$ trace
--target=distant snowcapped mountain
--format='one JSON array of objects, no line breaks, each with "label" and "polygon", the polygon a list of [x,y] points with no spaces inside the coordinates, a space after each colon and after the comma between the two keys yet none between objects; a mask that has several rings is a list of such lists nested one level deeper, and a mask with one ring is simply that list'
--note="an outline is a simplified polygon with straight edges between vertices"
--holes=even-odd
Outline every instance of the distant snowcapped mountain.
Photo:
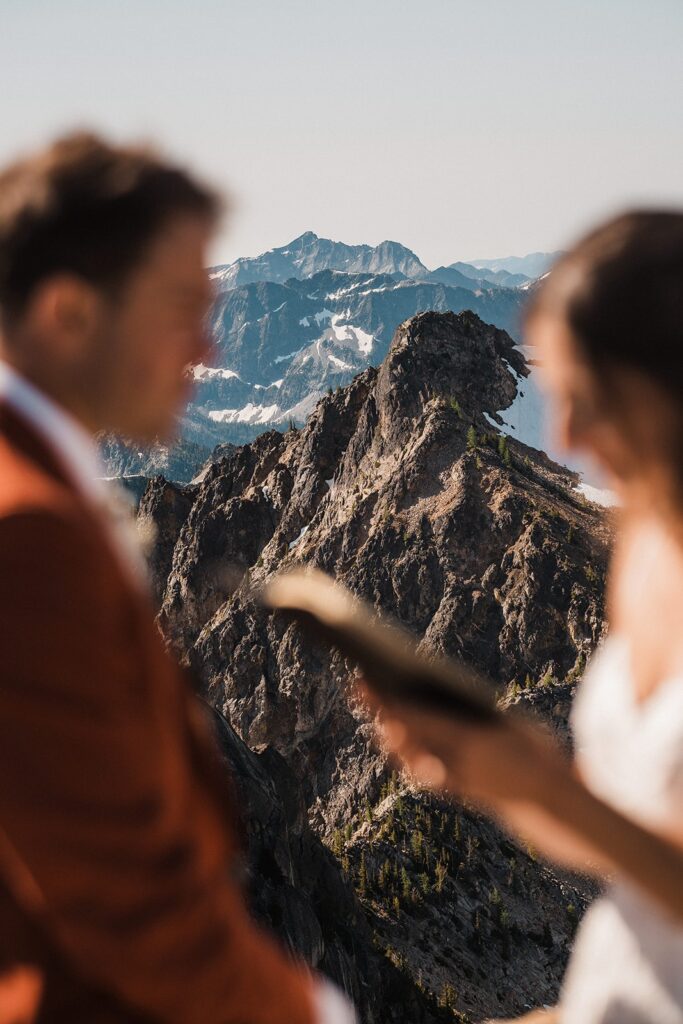
[{"label": "distant snowcapped mountain", "polygon": [[522,273],[512,273],[506,270],[493,270],[485,268],[477,268],[470,264],[459,261],[451,265],[446,269],[458,271],[467,277],[480,281],[485,281],[500,287],[519,287],[529,283],[533,279]]},{"label": "distant snowcapped mountain", "polygon": [[256,257],[240,258],[232,263],[213,267],[211,274],[220,291],[243,285],[263,281],[283,283],[292,278],[304,279],[324,270],[334,270],[346,273],[390,274],[402,278],[434,282],[474,290],[492,285],[507,288],[519,287],[545,273],[559,253],[534,253],[524,256],[466,262],[459,261],[430,271],[412,250],[397,242],[386,240],[375,246],[365,244],[353,245],[320,237],[310,230],[283,246],[274,248]]},{"label": "distant snowcapped mountain", "polygon": [[221,290],[259,281],[284,282],[293,277],[303,279],[323,270],[335,270],[351,273],[399,274],[408,278],[420,278],[428,276],[428,270],[411,250],[394,241],[383,241],[378,246],[348,244],[318,237],[314,232],[308,231],[285,246],[273,249],[254,258],[240,258],[233,263],[212,268],[212,276]]},{"label": "distant snowcapped mountain", "polygon": [[522,257],[513,256],[505,258],[475,260],[469,261],[470,265],[480,270],[505,271],[511,274],[522,274],[529,278],[536,278],[547,272],[558,257],[562,255],[561,250],[550,253],[535,252]]},{"label": "distant snowcapped mountain", "polygon": [[[397,242],[386,241],[377,246],[350,244],[324,239],[309,230],[286,245],[253,258],[239,259],[232,264],[211,268],[218,292],[210,323],[216,345],[206,364],[193,368],[196,396],[189,410],[193,441],[213,444],[218,433],[225,441],[240,443],[269,428],[303,423],[324,392],[345,384],[368,365],[379,365],[399,324],[423,310],[459,312],[469,308],[486,322],[505,329],[518,341],[522,308],[531,276],[499,266],[477,268],[462,261],[430,271],[411,250]],[[521,264],[546,266],[550,256],[536,254],[518,259]],[[534,425],[527,432],[537,435],[536,408],[532,400]],[[206,439],[196,426],[206,423]]]},{"label": "distant snowcapped mountain", "polygon": [[[324,239],[309,231],[282,247],[211,270],[218,291],[210,320],[215,347],[203,363],[192,368],[196,394],[181,423],[183,443],[189,452],[211,451],[218,444],[247,442],[270,428],[284,429],[292,422],[301,426],[324,393],[346,384],[368,366],[381,364],[398,325],[418,313],[472,310],[486,322],[504,329],[519,343],[521,313],[534,279],[531,272],[547,266],[556,253],[489,261],[488,267],[458,262],[429,271],[411,250],[396,242],[386,241],[376,246],[347,244]],[[508,411],[505,425],[511,434],[534,447],[543,448],[542,405],[533,370],[530,377],[520,384],[518,399]],[[141,454],[127,452],[124,460],[108,455],[111,471],[118,474],[122,466],[145,472]],[[193,458],[186,457],[186,471],[191,472]]]},{"label": "distant snowcapped mountain", "polygon": [[398,324],[423,310],[450,311],[474,310],[485,321],[504,328],[518,338],[520,315],[526,294],[517,289],[479,288],[467,277],[468,287],[455,287],[432,280],[416,280],[391,274],[345,273],[327,269],[302,280],[290,277],[286,283],[259,281],[225,290],[218,293],[210,324],[216,345],[206,363],[193,368],[196,393],[192,408],[194,425],[203,418],[213,440],[219,427],[225,441],[241,442],[268,428],[285,426],[292,420],[301,425],[325,391],[348,383],[360,371],[383,360]]}]

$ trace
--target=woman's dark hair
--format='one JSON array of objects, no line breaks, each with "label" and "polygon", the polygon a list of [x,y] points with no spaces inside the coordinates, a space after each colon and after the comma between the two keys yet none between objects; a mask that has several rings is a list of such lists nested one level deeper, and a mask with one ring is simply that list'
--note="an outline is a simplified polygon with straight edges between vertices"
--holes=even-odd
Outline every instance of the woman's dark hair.
[{"label": "woman's dark hair", "polygon": [[63,272],[73,273],[102,289],[111,292],[123,284],[159,232],[177,215],[190,214],[216,220],[220,207],[217,197],[182,169],[165,162],[151,148],[115,146],[93,134],[76,133],[57,140],[45,150],[20,160],[0,173],[0,312],[5,322],[20,317],[37,285],[52,275]]},{"label": "woman's dark hair", "polygon": [[610,369],[621,366],[637,370],[673,394],[679,403],[683,400],[683,212],[674,210],[635,210],[609,220],[583,238],[560,258],[548,275],[538,285],[527,312],[527,319],[542,311],[559,315],[566,323],[594,368],[608,377]]}]

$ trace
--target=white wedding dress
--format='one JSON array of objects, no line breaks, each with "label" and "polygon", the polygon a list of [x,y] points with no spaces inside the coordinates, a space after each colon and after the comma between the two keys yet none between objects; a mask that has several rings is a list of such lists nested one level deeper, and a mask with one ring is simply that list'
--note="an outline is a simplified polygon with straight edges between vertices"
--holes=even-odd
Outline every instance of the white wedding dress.
[{"label": "white wedding dress", "polygon": [[[629,644],[625,636],[611,634],[592,657],[571,711],[577,761],[589,788],[604,801],[646,827],[656,830],[683,823],[683,674],[665,679],[642,704],[636,700],[631,672]],[[580,926],[560,997],[561,1024],[683,1024],[683,926],[636,886],[619,879],[589,909]]]}]

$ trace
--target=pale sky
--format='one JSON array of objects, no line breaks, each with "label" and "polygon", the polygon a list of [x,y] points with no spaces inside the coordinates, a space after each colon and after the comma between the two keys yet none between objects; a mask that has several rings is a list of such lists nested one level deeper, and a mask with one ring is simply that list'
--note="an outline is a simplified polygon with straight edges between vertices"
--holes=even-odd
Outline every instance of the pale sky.
[{"label": "pale sky", "polygon": [[271,0],[0,0],[0,163],[68,127],[91,126],[119,137],[151,137],[233,196],[234,211],[216,244],[213,260],[224,262],[283,244],[305,230],[349,242],[402,241],[430,265],[560,248],[593,220],[631,203],[683,203],[683,0]]}]

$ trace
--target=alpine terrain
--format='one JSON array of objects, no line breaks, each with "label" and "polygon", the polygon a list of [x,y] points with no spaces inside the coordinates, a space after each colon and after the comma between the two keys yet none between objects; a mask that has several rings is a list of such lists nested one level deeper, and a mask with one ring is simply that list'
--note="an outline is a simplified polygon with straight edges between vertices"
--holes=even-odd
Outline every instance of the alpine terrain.
[{"label": "alpine terrain", "polygon": [[[110,476],[162,473],[184,483],[190,481],[218,443],[250,441],[267,429],[302,425],[323,395],[350,382],[358,372],[382,362],[398,324],[422,311],[474,311],[487,322],[505,329],[519,342],[522,310],[534,277],[520,271],[511,272],[496,264],[492,269],[459,262],[429,271],[413,252],[397,242],[382,242],[379,246],[351,245],[320,238],[310,230],[284,247],[211,269],[217,296],[209,321],[214,347],[206,363],[191,368],[196,392],[181,422],[178,444],[142,452],[108,438],[103,447]],[[512,434],[536,447],[546,447],[534,372],[520,393],[507,427]],[[536,254],[521,261],[536,272],[548,267],[553,255]]]},{"label": "alpine terrain", "polygon": [[[303,564],[319,566],[419,635],[424,650],[459,656],[490,675],[504,704],[523,704],[568,744],[566,711],[587,658],[603,634],[604,575],[611,530],[605,512],[580,493],[577,475],[510,434],[503,421],[529,380],[530,366],[508,332],[484,322],[494,308],[513,330],[518,291],[469,292],[481,311],[409,313],[451,286],[415,282],[413,263],[402,253],[404,278],[397,280],[365,250],[343,255],[360,263],[356,275],[313,266],[306,280],[240,282],[240,277],[261,269],[240,264],[233,287],[218,296],[214,323],[232,325],[217,331],[217,356],[203,392],[210,411],[229,408],[228,388],[260,386],[280,408],[295,398],[293,365],[318,398],[289,430],[267,430],[242,447],[226,444],[190,485],[155,477],[147,486],[138,513],[141,531],[155,531],[149,562],[161,630],[195,678],[242,798],[252,906],[288,945],[347,989],[367,1023],[479,1021],[554,1001],[573,934],[593,887],[544,863],[467,806],[451,805],[417,790],[385,762],[366,711],[349,693],[352,668],[339,655],[314,645],[290,622],[259,607],[254,590],[276,573]],[[351,382],[321,374],[334,358],[353,365]],[[302,350],[284,359],[286,348],[305,334]],[[316,385],[322,379],[339,382],[329,394]],[[281,382],[268,380],[280,365]],[[269,323],[279,316],[282,333]]]}]

